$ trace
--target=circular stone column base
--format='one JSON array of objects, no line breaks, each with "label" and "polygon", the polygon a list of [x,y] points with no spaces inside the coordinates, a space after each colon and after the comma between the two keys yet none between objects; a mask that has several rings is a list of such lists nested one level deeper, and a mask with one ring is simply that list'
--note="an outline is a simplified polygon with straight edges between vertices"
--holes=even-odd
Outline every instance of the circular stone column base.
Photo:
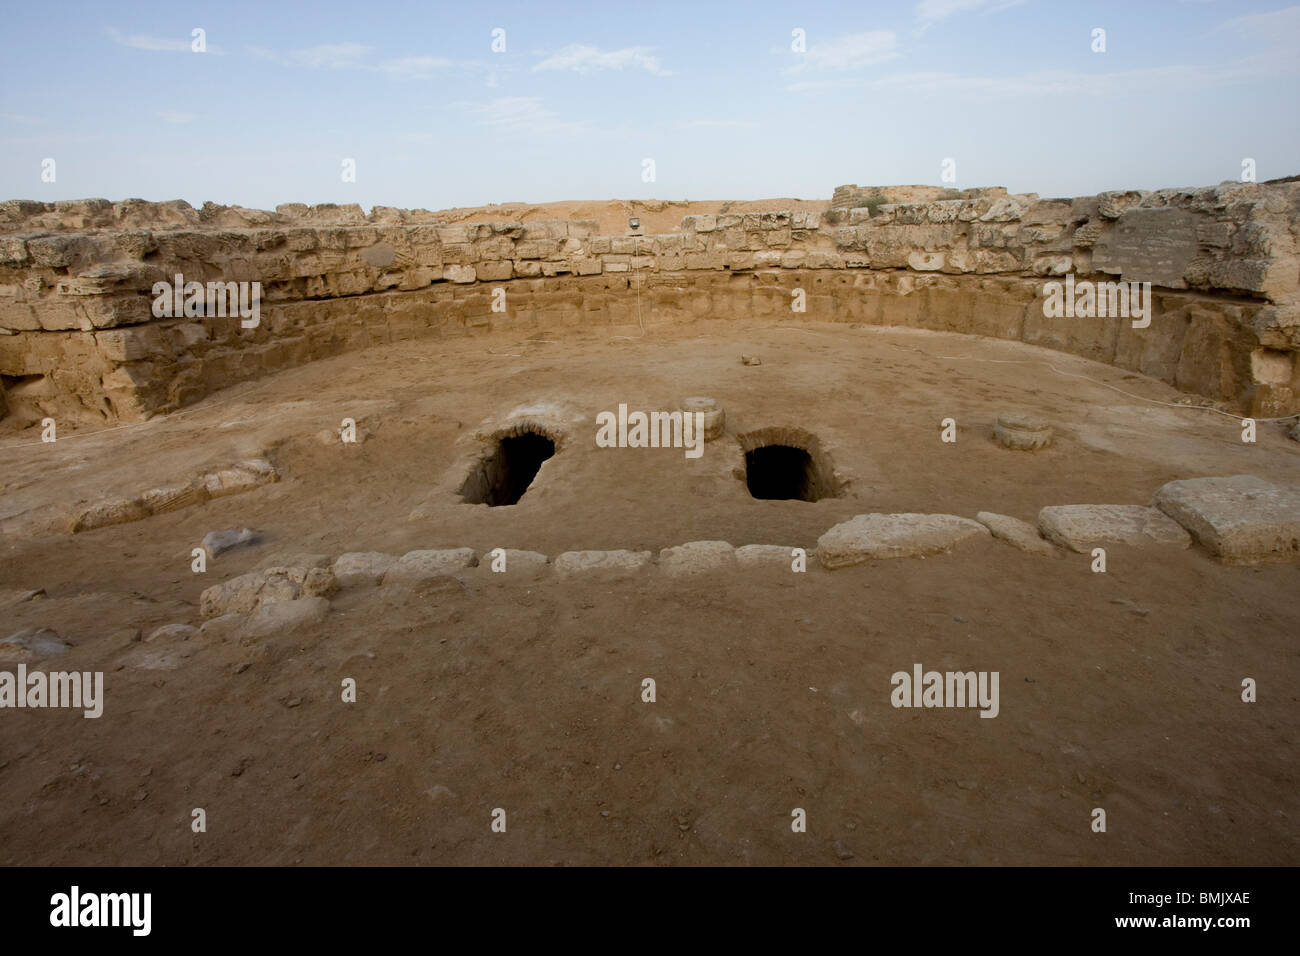
[{"label": "circular stone column base", "polygon": [[687,397],[681,403],[681,410],[685,413],[703,412],[704,434],[706,441],[714,440],[722,436],[725,423],[725,413],[721,405],[715,400],[705,397]]},{"label": "circular stone column base", "polygon": [[1047,422],[1026,413],[1017,412],[1000,414],[994,426],[993,432],[994,439],[1004,447],[1016,450],[1037,450],[1050,446],[1054,437],[1051,427]]}]

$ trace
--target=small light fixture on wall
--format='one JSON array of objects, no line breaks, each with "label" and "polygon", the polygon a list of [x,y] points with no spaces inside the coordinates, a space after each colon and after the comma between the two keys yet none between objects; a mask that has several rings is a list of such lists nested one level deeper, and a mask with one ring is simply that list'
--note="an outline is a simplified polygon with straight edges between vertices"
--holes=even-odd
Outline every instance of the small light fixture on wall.
[{"label": "small light fixture on wall", "polygon": [[635,217],[629,218],[629,227],[634,230],[640,228],[640,223],[639,218]]}]

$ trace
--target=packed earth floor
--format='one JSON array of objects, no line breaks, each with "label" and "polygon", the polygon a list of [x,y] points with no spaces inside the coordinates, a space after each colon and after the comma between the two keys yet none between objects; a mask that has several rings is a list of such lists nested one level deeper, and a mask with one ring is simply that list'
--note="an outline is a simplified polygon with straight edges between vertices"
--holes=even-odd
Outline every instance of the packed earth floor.
[{"label": "packed earth floor", "polygon": [[[1033,346],[939,333],[823,325],[697,323],[591,332],[568,330],[410,341],[343,355],[219,392],[170,416],[100,431],[67,429],[50,445],[33,429],[0,433],[0,633],[48,627],[71,647],[40,667],[105,672],[103,716],[68,710],[7,710],[0,718],[0,862],[7,864],[1296,864],[1300,796],[1293,731],[1300,725],[1300,565],[1226,566],[1197,546],[1109,547],[1104,574],[1086,553],[1030,554],[987,536],[943,554],[823,570],[812,556],[820,534],[859,513],[1000,513],[1032,521],[1044,505],[1146,503],[1169,480],[1243,474],[1294,485],[1300,449],[1279,424],[1260,423],[1257,443],[1243,444],[1239,419],[1175,405],[1190,398],[1150,379]],[[206,631],[148,640],[164,624],[202,625],[202,591],[255,568],[311,565],[314,556],[472,547],[482,563],[408,587],[349,587],[336,592],[322,621],[249,641]],[[658,550],[697,540],[806,548],[808,572],[777,568],[673,578],[652,567],[621,575],[493,575],[488,551]],[[102,496],[129,496],[253,457],[272,463],[278,482],[130,522],[70,533],[70,516]],[[516,505],[467,505],[458,498],[480,436],[517,420],[545,422],[560,440]],[[813,436],[839,493],[814,502],[751,497],[739,437],[763,429],[796,429]],[[669,410],[700,394],[725,407],[725,433],[692,459],[679,448],[597,448],[596,415],[618,409]],[[927,670],[1000,672],[1000,712],[892,707],[890,675],[919,663]],[[1005,411],[1029,412],[1053,424],[1055,444],[1038,452],[1009,451],[989,437]],[[261,537],[191,570],[193,549],[213,530],[245,528]],[[338,440],[342,419],[356,421],[357,443]],[[1242,702],[1242,679],[1258,681],[1258,702]],[[1093,832],[1093,809],[1106,809],[1106,833]],[[806,810],[807,832],[791,830],[794,809]],[[506,810],[506,833],[491,829],[495,809]],[[206,832],[193,832],[194,809],[205,810]],[[347,678],[356,681],[356,702],[340,698]],[[951,417],[957,441],[940,440]]]}]

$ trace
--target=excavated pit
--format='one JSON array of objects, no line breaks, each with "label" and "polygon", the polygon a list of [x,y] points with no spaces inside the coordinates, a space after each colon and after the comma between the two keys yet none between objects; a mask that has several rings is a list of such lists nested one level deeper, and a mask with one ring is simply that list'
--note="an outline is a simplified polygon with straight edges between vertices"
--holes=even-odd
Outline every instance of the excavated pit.
[{"label": "excavated pit", "polygon": [[767,500],[797,500],[811,502],[839,496],[839,485],[830,462],[822,452],[815,436],[797,429],[763,429],[739,437],[744,456],[744,475],[747,489],[753,498]]},{"label": "excavated pit", "polygon": [[554,439],[538,431],[529,429],[516,433],[495,438],[493,450],[479,461],[467,478],[461,490],[462,499],[468,504],[484,504],[494,507],[515,505],[526,493],[544,462],[553,457],[557,449]]}]

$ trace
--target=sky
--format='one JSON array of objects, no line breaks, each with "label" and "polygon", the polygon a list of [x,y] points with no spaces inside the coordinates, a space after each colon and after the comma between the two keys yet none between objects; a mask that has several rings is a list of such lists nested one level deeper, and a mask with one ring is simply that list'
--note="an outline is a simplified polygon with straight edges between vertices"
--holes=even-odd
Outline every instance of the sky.
[{"label": "sky", "polygon": [[1085,195],[1111,189],[1201,186],[1241,178],[1243,161],[1252,158],[1259,181],[1300,172],[1300,6],[1262,0],[909,0],[905,2],[602,2],[241,2],[2,3],[0,29],[6,34],[0,75],[0,199],[181,199],[270,209],[286,201],[428,208],[579,199],[828,199],[836,184],[995,186],[1047,196]]}]

